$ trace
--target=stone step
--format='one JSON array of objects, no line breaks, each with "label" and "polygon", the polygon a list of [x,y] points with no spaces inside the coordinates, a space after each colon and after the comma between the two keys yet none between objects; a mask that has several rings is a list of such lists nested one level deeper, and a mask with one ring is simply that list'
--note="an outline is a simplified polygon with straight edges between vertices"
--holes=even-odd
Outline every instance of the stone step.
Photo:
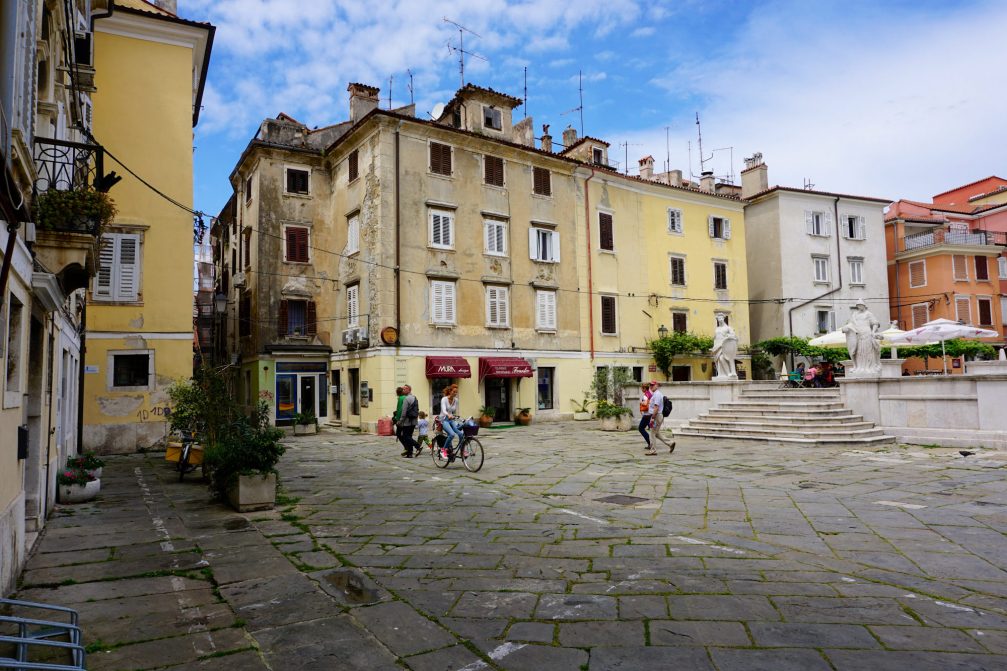
[{"label": "stone step", "polygon": [[741,400],[721,403],[716,407],[721,408],[729,408],[741,410],[747,409],[752,410],[780,410],[795,409],[818,410],[831,410],[844,409],[845,405],[840,400],[828,401],[795,401],[781,402],[759,401],[739,401]]},{"label": "stone step", "polygon": [[838,428],[831,430],[802,430],[791,427],[755,426],[727,426],[709,425],[699,422],[691,422],[682,429],[708,432],[725,437],[729,437],[737,434],[750,435],[761,435],[773,438],[802,438],[816,440],[825,440],[835,438],[862,438],[883,435],[883,430],[873,427],[852,429]]},{"label": "stone step", "polygon": [[753,399],[794,400],[806,399],[810,400],[829,399],[841,399],[841,394],[838,390],[832,389],[779,389],[777,390],[742,390],[740,397],[743,399]]},{"label": "stone step", "polygon": [[855,438],[845,435],[835,436],[824,438],[802,438],[752,433],[746,434],[741,432],[729,435],[724,435],[719,432],[713,432],[682,427],[675,432],[676,436],[726,440],[757,441],[777,442],[810,446],[825,446],[836,447],[850,445],[858,446],[892,444],[896,442],[893,436],[883,435]]},{"label": "stone step", "polygon": [[864,421],[859,417],[857,421],[837,420],[816,420],[810,423],[786,422],[779,422],[774,419],[713,417],[702,415],[689,421],[687,425],[691,427],[703,426],[709,428],[722,427],[726,428],[741,427],[752,427],[760,430],[771,429],[790,431],[812,431],[817,433],[841,431],[851,431],[871,429],[875,429],[875,423]]},{"label": "stone step", "polygon": [[803,410],[798,408],[762,410],[732,409],[716,407],[707,411],[706,415],[721,417],[756,418],[761,417],[778,419],[779,421],[798,422],[814,421],[832,419],[860,419],[859,415],[853,415],[851,410],[847,408],[828,410]]}]

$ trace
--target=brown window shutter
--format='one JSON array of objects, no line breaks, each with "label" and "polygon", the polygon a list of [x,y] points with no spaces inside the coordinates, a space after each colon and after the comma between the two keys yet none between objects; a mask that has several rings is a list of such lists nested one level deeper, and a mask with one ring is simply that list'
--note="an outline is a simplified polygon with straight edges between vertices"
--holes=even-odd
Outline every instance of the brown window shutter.
[{"label": "brown window shutter", "polygon": [[610,251],[614,250],[613,218],[611,214],[605,213],[599,213],[599,225],[600,245],[601,249]]},{"label": "brown window shutter", "polygon": [[451,147],[440,143],[430,142],[430,164],[431,172],[437,174],[448,175],[452,175]]},{"label": "brown window shutter", "polygon": [[984,326],[990,326],[993,324],[992,309],[992,304],[990,300],[981,298],[977,300],[978,309],[979,325]]},{"label": "brown window shutter", "polygon": [[976,256],[975,259],[976,275],[976,279],[979,280],[985,281],[989,279],[987,260],[986,256]]},{"label": "brown window shutter", "polygon": [[308,301],[306,311],[306,333],[309,335],[316,335],[317,331],[317,322],[316,303],[313,301]]},{"label": "brown window shutter", "polygon": [[551,195],[551,187],[550,172],[544,168],[535,167],[533,170],[533,190],[535,194],[548,196]]},{"label": "brown window shutter", "polygon": [[288,300],[280,300],[278,320],[278,335],[282,337],[286,336],[288,331]]},{"label": "brown window shutter", "polygon": [[616,314],[615,297],[611,296],[601,296],[602,318],[602,332],[611,334],[616,332]]},{"label": "brown window shutter", "polygon": [[348,155],[348,181],[351,182],[358,178],[358,151],[356,149]]},{"label": "brown window shutter", "polygon": [[484,163],[484,180],[486,184],[497,186],[504,186],[503,159],[499,157],[491,156],[486,155]]}]

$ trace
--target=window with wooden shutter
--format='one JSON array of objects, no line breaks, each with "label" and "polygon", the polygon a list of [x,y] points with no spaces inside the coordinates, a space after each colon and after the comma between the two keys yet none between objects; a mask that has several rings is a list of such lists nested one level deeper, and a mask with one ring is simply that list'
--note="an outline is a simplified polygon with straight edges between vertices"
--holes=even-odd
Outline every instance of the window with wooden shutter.
[{"label": "window with wooden shutter", "polygon": [[679,234],[683,233],[683,215],[682,210],[674,208],[668,208],[667,212],[668,220],[668,233]]},{"label": "window with wooden shutter", "polygon": [[541,167],[533,167],[533,192],[538,195],[551,196],[551,175],[549,170]]},{"label": "window with wooden shutter", "polygon": [[347,254],[353,254],[359,251],[359,214],[354,214],[347,218],[347,241],[346,250]]},{"label": "window with wooden shutter", "polygon": [[981,326],[993,326],[993,306],[992,299],[988,297],[977,297],[978,325]]},{"label": "window with wooden shutter", "polygon": [[509,291],[507,287],[486,286],[486,320],[487,326],[498,327],[505,327],[509,325]]},{"label": "window with wooden shutter", "polygon": [[829,283],[829,257],[825,256],[813,256],[814,282]]},{"label": "window with wooden shutter", "polygon": [[560,246],[558,233],[553,230],[533,227],[529,229],[529,255],[531,259],[543,262],[559,262],[560,258]]},{"label": "window with wooden shutter", "polygon": [[715,290],[727,290],[728,286],[727,279],[727,264],[720,262],[714,262],[714,286]]},{"label": "window with wooden shutter", "polygon": [[429,214],[429,246],[448,249],[453,249],[453,222],[454,216],[451,212],[440,210],[431,210]]},{"label": "window with wooden shutter", "polygon": [[306,310],[305,333],[308,335],[312,336],[317,334],[317,314],[316,303],[313,301],[306,301]]},{"label": "window with wooden shutter", "polygon": [[925,287],[927,283],[926,268],[926,264],[925,260],[917,260],[909,263],[909,287],[914,288]]},{"label": "window with wooden shutter", "polygon": [[687,333],[687,313],[683,311],[676,311],[672,313],[672,331],[678,333]]},{"label": "window with wooden shutter", "polygon": [[540,330],[556,330],[557,326],[556,313],[556,301],[557,295],[555,291],[550,291],[540,290],[536,292],[536,328]]},{"label": "window with wooden shutter", "polygon": [[309,181],[310,171],[301,169],[286,168],[286,192],[289,193],[305,195],[309,193]]},{"label": "window with wooden shutter", "polygon": [[975,276],[977,281],[989,281],[989,274],[987,257],[983,256],[975,256],[975,268],[976,274]]},{"label": "window with wooden shutter", "polygon": [[309,232],[307,228],[301,227],[288,226],[285,230],[286,246],[286,262],[306,263],[309,262]]},{"label": "window with wooden shutter", "polygon": [[917,328],[929,321],[929,305],[926,303],[918,303],[911,306],[912,316],[912,328]]},{"label": "window with wooden shutter", "polygon": [[245,202],[246,204],[250,202],[252,198],[253,181],[250,175],[245,181]]},{"label": "window with wooden shutter", "polygon": [[430,171],[436,174],[451,176],[452,172],[452,165],[451,146],[435,142],[431,142],[429,146],[430,158]]},{"label": "window with wooden shutter", "polygon": [[241,238],[243,246],[242,250],[243,256],[243,263],[246,268],[251,266],[251,231],[247,230]]},{"label": "window with wooden shutter", "polygon": [[971,324],[971,319],[970,305],[971,303],[970,296],[965,296],[957,295],[955,299],[956,319],[966,324]]},{"label": "window with wooden shutter", "polygon": [[353,284],[346,287],[347,321],[347,328],[355,328],[359,326],[359,284]]},{"label": "window with wooden shutter", "polygon": [[968,270],[967,257],[963,255],[952,255],[953,271],[953,275],[955,280],[967,281],[969,279]]},{"label": "window with wooden shutter", "polygon": [[1007,325],[1007,296],[1001,296],[1000,300],[1001,308],[1001,319],[1002,325]]},{"label": "window with wooden shutter", "polygon": [[500,220],[488,219],[484,221],[485,243],[485,253],[499,256],[506,255],[507,251],[506,240],[506,222]]},{"label": "window with wooden shutter", "polygon": [[614,251],[614,243],[613,218],[611,214],[607,213],[599,213],[599,239],[600,249],[608,251]]},{"label": "window with wooden shutter", "polygon": [[616,297],[612,296],[601,296],[601,333],[608,335],[615,335],[617,331]]},{"label": "window with wooden shutter", "polygon": [[727,240],[731,238],[730,220],[720,217],[716,217],[711,215],[708,218],[709,237],[717,239]]},{"label": "window with wooden shutter", "polygon": [[685,258],[673,256],[670,260],[671,285],[675,286],[686,286],[685,262]]},{"label": "window with wooden shutter", "polygon": [[280,300],[279,306],[279,310],[277,322],[277,332],[280,337],[285,337],[288,332],[288,300]]},{"label": "window with wooden shutter", "polygon": [[353,182],[359,177],[358,168],[358,150],[353,150],[348,156],[347,160],[348,178],[348,182]]},{"label": "window with wooden shutter", "polygon": [[500,187],[504,187],[504,162],[502,158],[494,156],[486,155],[484,158],[484,181],[486,184]]},{"label": "window with wooden shutter", "polygon": [[238,317],[239,321],[238,328],[239,337],[246,337],[251,335],[251,295],[247,292],[242,292],[238,307]]},{"label": "window with wooden shutter", "polygon": [[434,324],[450,325],[455,323],[455,283],[448,281],[431,281],[431,306],[430,310],[431,320]]},{"label": "window with wooden shutter", "polygon": [[863,273],[863,258],[853,257],[848,258],[850,274],[850,284],[857,284],[861,285],[864,284]]},{"label": "window with wooden shutter", "polygon": [[94,300],[133,302],[137,301],[139,297],[141,251],[141,240],[139,234],[112,233],[103,235],[99,258],[99,267],[96,274],[93,295]]}]

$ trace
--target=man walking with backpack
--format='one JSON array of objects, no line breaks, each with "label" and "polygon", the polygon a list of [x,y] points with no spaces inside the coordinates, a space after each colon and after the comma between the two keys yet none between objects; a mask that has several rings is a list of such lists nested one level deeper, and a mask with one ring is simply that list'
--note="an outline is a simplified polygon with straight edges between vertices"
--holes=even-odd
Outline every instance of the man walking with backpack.
[{"label": "man walking with backpack", "polygon": [[669,447],[669,453],[673,453],[675,449],[676,443],[674,440],[670,442],[662,436],[661,429],[664,419],[671,413],[671,401],[664,396],[660,390],[658,381],[651,381],[650,385],[651,395],[649,408],[651,416],[652,428],[652,437],[651,449],[646,452],[647,455],[656,455],[653,440],[659,440]]},{"label": "man walking with backpack", "polygon": [[397,426],[397,437],[405,449],[402,456],[412,459],[414,450],[418,455],[421,450],[419,445],[413,438],[412,434],[415,429],[419,412],[418,400],[412,394],[410,385],[404,385],[402,389],[404,394],[401,405],[401,411]]}]

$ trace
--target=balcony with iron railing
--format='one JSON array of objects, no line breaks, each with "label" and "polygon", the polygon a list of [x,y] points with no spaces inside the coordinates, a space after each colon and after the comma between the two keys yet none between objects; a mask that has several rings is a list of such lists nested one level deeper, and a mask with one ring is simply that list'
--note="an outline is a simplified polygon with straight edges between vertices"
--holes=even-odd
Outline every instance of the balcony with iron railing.
[{"label": "balcony with iron railing", "polygon": [[955,230],[944,228],[937,228],[933,230],[906,235],[902,238],[900,252],[909,252],[937,246],[967,247],[986,246],[1007,246],[1007,232]]}]

